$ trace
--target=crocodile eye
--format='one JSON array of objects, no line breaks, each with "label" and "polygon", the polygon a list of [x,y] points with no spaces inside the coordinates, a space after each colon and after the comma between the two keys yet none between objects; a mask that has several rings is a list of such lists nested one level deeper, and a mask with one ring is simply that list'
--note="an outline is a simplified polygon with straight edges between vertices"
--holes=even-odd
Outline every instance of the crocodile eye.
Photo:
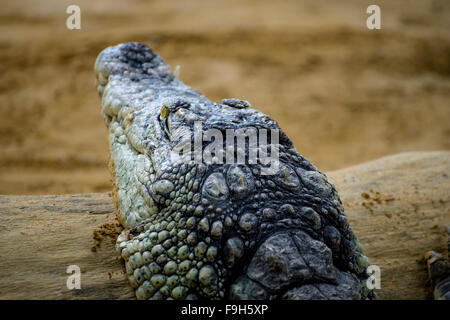
[{"label": "crocodile eye", "polygon": [[165,105],[163,105],[160,112],[160,116],[162,119],[166,119],[168,117],[169,113],[169,108]]},{"label": "crocodile eye", "polygon": [[167,124],[169,113],[169,108],[165,105],[162,106],[159,117],[159,121],[164,132],[168,139],[170,139],[170,131]]}]

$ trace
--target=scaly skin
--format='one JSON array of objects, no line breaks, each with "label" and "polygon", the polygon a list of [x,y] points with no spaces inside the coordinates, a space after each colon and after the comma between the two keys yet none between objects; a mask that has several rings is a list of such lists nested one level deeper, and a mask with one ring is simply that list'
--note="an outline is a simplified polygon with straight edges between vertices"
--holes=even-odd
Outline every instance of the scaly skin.
[{"label": "scaly skin", "polygon": [[[214,103],[176,78],[164,60],[141,43],[127,43],[105,49],[98,57],[95,67],[102,103],[102,110],[109,132],[110,149],[116,188],[118,217],[126,230],[117,239],[117,247],[125,262],[128,277],[138,299],[358,299],[374,298],[373,292],[366,288],[368,259],[362,254],[362,248],[348,224],[342,204],[334,187],[316,167],[295,151],[291,142],[274,121],[249,105],[246,101],[232,99]],[[208,164],[171,158],[171,153],[179,151],[180,139],[194,131],[194,121],[202,121],[204,129],[216,129],[225,134],[226,129],[250,128],[279,130],[279,145],[271,145],[279,150],[280,165],[275,175],[263,175],[261,164]]]}]

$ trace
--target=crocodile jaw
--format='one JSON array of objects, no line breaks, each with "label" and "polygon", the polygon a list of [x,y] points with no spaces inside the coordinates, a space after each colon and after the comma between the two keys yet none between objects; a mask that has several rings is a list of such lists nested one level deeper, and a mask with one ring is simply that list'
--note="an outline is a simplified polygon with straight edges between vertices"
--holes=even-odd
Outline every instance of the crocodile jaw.
[{"label": "crocodile jaw", "polygon": [[[102,112],[109,131],[109,143],[116,183],[118,187],[118,217],[125,229],[130,229],[151,216],[156,214],[161,210],[153,199],[154,193],[152,186],[156,179],[164,170],[173,165],[171,161],[171,146],[160,126],[159,115],[161,108],[169,100],[164,88],[176,88],[182,92],[194,91],[185,85],[173,75],[168,64],[159,56],[153,53],[149,48],[137,43],[133,43],[126,46],[116,46],[105,49],[98,57],[95,64],[95,70],[98,86],[98,91],[102,99]],[[145,87],[137,87],[133,84],[137,81],[145,82]]]}]

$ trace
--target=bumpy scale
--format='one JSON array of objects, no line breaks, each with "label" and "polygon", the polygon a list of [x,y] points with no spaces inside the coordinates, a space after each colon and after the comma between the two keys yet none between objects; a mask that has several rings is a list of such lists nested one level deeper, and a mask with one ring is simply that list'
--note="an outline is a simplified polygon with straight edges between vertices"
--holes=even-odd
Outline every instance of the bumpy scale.
[{"label": "bumpy scale", "polygon": [[[359,299],[374,298],[373,292],[366,288],[368,260],[350,227],[335,188],[315,166],[295,151],[290,140],[272,119],[255,109],[245,100],[227,99],[215,104],[176,78],[165,61],[148,47],[138,43],[127,43],[105,49],[98,57],[95,66],[98,83],[98,90],[102,98],[102,110],[109,132],[110,149],[115,183],[115,197],[119,218],[126,230],[117,239],[117,247],[124,260],[129,281],[139,299]],[[226,136],[226,130],[251,128],[271,130],[279,130],[279,166],[276,174],[264,175],[260,164],[210,164],[175,159],[171,156],[179,151],[181,139],[195,130],[195,121],[201,121],[203,130],[216,129]]]}]

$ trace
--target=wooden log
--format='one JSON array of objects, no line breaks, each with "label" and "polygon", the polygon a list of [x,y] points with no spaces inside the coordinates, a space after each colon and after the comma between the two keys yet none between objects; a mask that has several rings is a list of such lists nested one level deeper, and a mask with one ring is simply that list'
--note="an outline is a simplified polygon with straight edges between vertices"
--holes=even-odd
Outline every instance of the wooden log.
[{"label": "wooden log", "polygon": [[[47,196],[0,196],[0,299],[125,299],[134,298],[134,293],[131,289],[125,276],[123,263],[118,258],[111,240],[106,237],[94,252],[92,248],[97,242],[94,238],[94,231],[100,232],[102,225],[114,224],[114,208],[111,198],[105,193],[91,194]],[[68,290],[66,283],[70,274],[65,272],[71,264],[79,266],[81,273],[81,290]]]},{"label": "wooden log", "polygon": [[[111,198],[107,193],[48,196],[0,196],[0,299],[134,299],[134,294],[127,282],[123,264],[115,252],[110,234],[116,233],[118,229]],[[444,225],[450,222],[450,152],[415,152],[387,157],[360,165],[327,174],[337,187],[353,229],[364,246],[371,263],[381,267],[381,289],[377,291],[379,299],[425,299],[430,297],[431,288],[427,287],[427,275],[425,265],[419,261],[427,250],[445,251]],[[65,272],[70,265],[78,265],[81,271],[81,289],[68,290],[66,283],[70,274]]]},{"label": "wooden log", "polygon": [[427,287],[427,276],[426,265],[420,261],[428,250],[446,252],[446,239],[445,224],[450,224],[450,152],[413,152],[386,157],[360,165],[333,172],[328,175],[335,184],[341,196],[350,224],[365,249],[365,254],[369,257],[371,264],[378,265],[381,269],[381,289],[377,291],[379,299],[422,299],[431,298],[431,288]]}]

